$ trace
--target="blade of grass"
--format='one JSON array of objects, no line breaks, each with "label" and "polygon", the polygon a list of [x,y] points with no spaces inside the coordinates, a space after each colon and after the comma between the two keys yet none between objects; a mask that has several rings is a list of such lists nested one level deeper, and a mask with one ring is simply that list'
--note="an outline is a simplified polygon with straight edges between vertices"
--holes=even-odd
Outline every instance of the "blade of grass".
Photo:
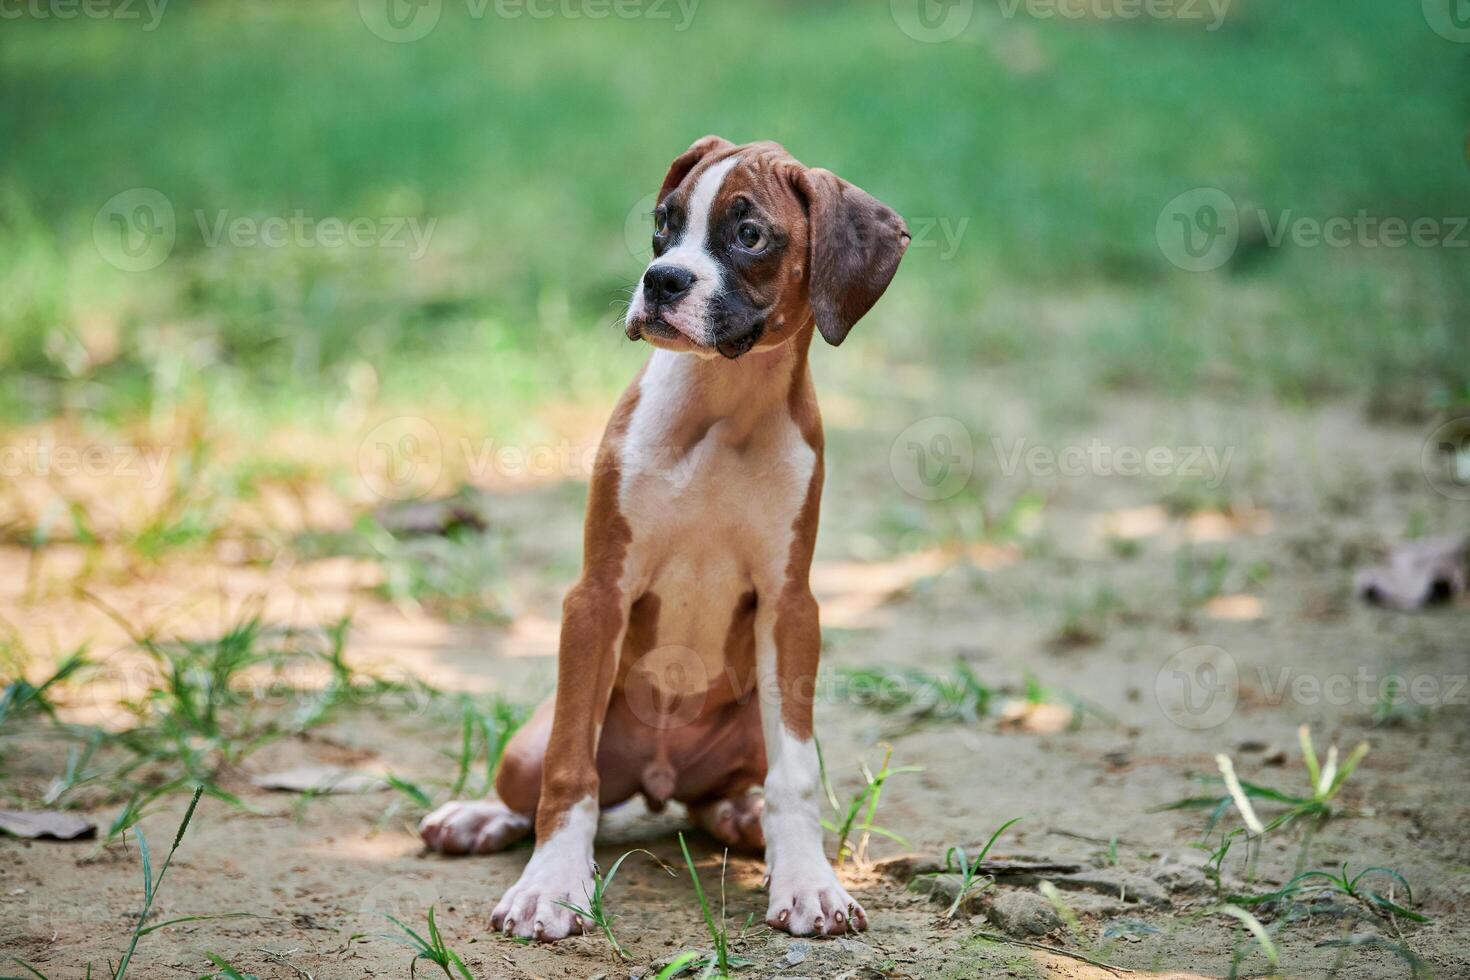
[{"label": "blade of grass", "polygon": [[[124,980],[128,967],[131,962],[139,940],[143,934],[144,924],[151,911],[153,901],[196,810],[199,801],[205,789],[201,786],[195,789],[187,810],[179,826],[169,852],[165,859],[156,879],[149,878],[151,884],[146,890],[145,903],[133,931],[129,945],[113,974],[113,980]],[[138,834],[141,852],[145,850],[142,835]]]}]

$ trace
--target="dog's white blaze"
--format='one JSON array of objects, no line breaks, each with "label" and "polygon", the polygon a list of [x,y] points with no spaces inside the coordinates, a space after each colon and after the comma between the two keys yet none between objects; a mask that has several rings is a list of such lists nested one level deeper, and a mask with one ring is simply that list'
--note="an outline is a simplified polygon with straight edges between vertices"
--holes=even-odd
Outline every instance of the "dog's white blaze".
[{"label": "dog's white blaze", "polygon": [[[712,331],[708,322],[708,310],[711,299],[722,285],[722,269],[707,247],[708,232],[714,201],[724,180],[739,160],[738,154],[719,162],[700,175],[686,205],[686,226],[677,246],[651,261],[650,265],[667,264],[682,266],[694,274],[695,280],[689,292],[665,318],[697,343],[708,345],[712,342]],[[643,315],[645,306],[641,277],[628,316],[630,321]]]}]

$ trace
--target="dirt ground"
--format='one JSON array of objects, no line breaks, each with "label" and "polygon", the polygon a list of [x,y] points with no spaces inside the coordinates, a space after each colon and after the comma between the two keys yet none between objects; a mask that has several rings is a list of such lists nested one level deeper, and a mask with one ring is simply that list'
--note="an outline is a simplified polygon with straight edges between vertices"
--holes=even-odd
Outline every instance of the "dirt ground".
[{"label": "dirt ground", "polygon": [[[1311,847],[1309,867],[1393,867],[1413,886],[1412,906],[1431,921],[1394,925],[1343,905],[1321,904],[1272,929],[1285,976],[1367,977],[1411,975],[1389,943],[1412,949],[1440,978],[1470,977],[1470,714],[1470,603],[1411,614],[1369,608],[1351,595],[1352,574],[1411,533],[1466,531],[1468,505],[1432,491],[1418,468],[1424,427],[1369,422],[1356,405],[1286,410],[1198,400],[1185,407],[1124,398],[1091,418],[1055,417],[1022,396],[996,398],[992,379],[976,382],[975,403],[997,406],[975,438],[975,498],[996,511],[1035,492],[1044,503],[1010,536],[966,551],[922,545],[897,553],[873,545],[887,510],[911,506],[888,472],[889,448],[903,426],[836,399],[827,412],[833,447],[815,584],[824,608],[826,680],[841,666],[946,671],[960,658],[1004,699],[1021,698],[1030,675],[1074,716],[1060,731],[1007,727],[998,717],[911,725],[827,684],[817,710],[818,734],[840,798],[857,788],[861,761],[923,766],[888,783],[877,820],[907,842],[873,841],[876,860],[910,852],[936,861],[948,845],[981,843],[1006,819],[1021,817],[991,855],[1083,865],[1090,873],[1061,893],[1079,924],[1059,922],[1031,880],[1008,878],[952,920],[890,865],[843,866],[843,878],[873,920],[869,932],[840,940],[798,941],[765,928],[760,862],[732,855],[727,872],[728,916],[749,977],[983,977],[1225,976],[1270,974],[1267,961],[1238,921],[1219,914],[1201,871],[1205,812],[1157,810],[1200,789],[1225,752],[1245,779],[1296,793],[1307,787],[1296,731],[1309,724],[1318,748],[1371,746]],[[391,792],[300,799],[253,788],[249,776],[314,761],[422,779],[452,769],[457,729],[407,704],[359,709],[301,738],[268,745],[221,778],[254,812],[205,798],[160,892],[154,919],[243,911],[253,916],[173,925],[141,940],[131,976],[193,977],[210,972],[209,951],[262,978],[408,977],[410,951],[385,939],[388,913],[417,928],[432,905],[444,935],[476,977],[650,977],[673,953],[709,947],[687,875],[670,876],[641,855],[627,860],[608,899],[631,960],[616,961],[600,934],[537,948],[490,934],[488,911],[524,865],[529,851],[455,860],[424,853],[411,827],[421,812]],[[220,554],[163,562],[147,574],[105,578],[89,587],[127,622],[169,620],[177,633],[207,635],[249,596],[261,596],[267,622],[316,626],[350,610],[352,660],[455,690],[535,702],[552,684],[558,596],[575,565],[581,516],[575,493],[553,486],[491,496],[492,514],[509,527],[515,615],[509,625],[449,623],[377,596],[373,563],[343,558],[247,563]],[[136,845],[0,839],[0,947],[58,979],[117,958],[143,901]],[[61,546],[38,574],[20,547],[0,552],[4,615],[35,650],[63,650],[86,638],[99,656],[126,648],[126,637],[96,602],[33,582],[65,582],[72,570]],[[1227,480],[1183,503],[1171,495],[1187,483],[1105,474],[1004,473],[1004,449],[1020,437],[1044,446],[1234,447]],[[636,801],[607,814],[597,849],[603,868],[632,846],[679,865],[680,808],[651,816]],[[35,737],[5,742],[6,803],[35,801],[66,760],[62,743]],[[1198,647],[1219,647],[1236,676],[1203,708],[1176,668]],[[1266,892],[1290,878],[1303,841],[1298,830],[1269,835],[1255,860],[1253,890]],[[1380,716],[1379,681],[1395,674],[1424,696],[1425,709]],[[157,864],[186,802],[181,796],[142,821]],[[69,717],[107,715],[107,695],[62,697]],[[701,837],[695,850],[707,889],[719,879],[720,851]],[[1240,852],[1224,862],[1230,881],[1248,874]],[[1349,937],[1382,941],[1345,950],[1323,943]],[[1111,968],[1036,947],[1072,950]],[[105,827],[116,806],[88,814]],[[1197,570],[1214,584],[1194,593]]]}]

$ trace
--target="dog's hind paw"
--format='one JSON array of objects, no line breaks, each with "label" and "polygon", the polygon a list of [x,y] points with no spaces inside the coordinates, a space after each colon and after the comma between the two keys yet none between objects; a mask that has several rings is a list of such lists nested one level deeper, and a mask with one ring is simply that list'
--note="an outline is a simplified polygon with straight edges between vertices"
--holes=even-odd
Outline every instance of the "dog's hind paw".
[{"label": "dog's hind paw", "polygon": [[533,818],[513,811],[497,799],[455,801],[444,804],[421,821],[418,829],[423,840],[430,849],[446,854],[482,854],[498,852],[526,836],[532,830]]},{"label": "dog's hind paw", "polygon": [[738,851],[758,852],[766,845],[760,818],[764,808],[764,797],[754,794],[721,799],[708,803],[694,805],[689,808],[691,817],[698,826],[717,840]]}]

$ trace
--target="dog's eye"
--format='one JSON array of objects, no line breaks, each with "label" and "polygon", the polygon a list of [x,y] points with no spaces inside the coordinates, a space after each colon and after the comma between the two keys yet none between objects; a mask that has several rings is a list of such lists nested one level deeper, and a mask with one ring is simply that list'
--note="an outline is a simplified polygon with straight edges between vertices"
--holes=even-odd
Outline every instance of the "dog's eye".
[{"label": "dog's eye", "polygon": [[661,207],[655,211],[654,217],[655,227],[655,236],[661,238],[667,235],[669,228],[669,214],[667,209]]},{"label": "dog's eye", "polygon": [[765,237],[760,227],[752,222],[744,222],[737,228],[736,239],[740,246],[749,251],[759,251],[765,243]]}]

